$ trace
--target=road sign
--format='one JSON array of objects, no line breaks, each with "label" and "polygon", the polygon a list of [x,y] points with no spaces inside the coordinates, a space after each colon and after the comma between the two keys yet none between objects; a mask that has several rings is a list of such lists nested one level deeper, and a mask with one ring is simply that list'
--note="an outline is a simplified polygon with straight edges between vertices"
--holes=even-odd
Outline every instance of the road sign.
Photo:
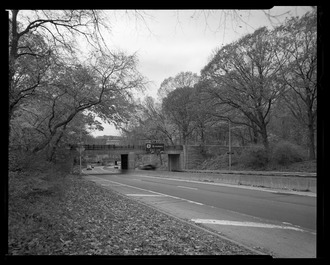
[{"label": "road sign", "polygon": [[151,149],[160,150],[160,151],[164,151],[164,144],[160,143],[153,143],[155,144],[151,144]]},{"label": "road sign", "polygon": [[153,153],[159,151],[159,152],[164,151],[164,144],[160,143],[147,143],[146,146],[146,151],[149,152]]}]

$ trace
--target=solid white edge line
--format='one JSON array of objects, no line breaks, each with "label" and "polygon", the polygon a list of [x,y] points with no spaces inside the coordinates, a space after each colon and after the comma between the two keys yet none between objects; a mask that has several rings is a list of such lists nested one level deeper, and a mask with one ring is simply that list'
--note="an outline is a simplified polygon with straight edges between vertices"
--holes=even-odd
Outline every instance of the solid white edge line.
[{"label": "solid white edge line", "polygon": [[204,204],[197,202],[182,198],[165,194],[149,190],[140,188],[133,186],[125,184],[124,184],[117,182],[104,179],[99,177],[93,176],[94,180],[96,177],[96,179],[100,179],[104,181],[107,181],[112,183],[119,184],[123,186],[125,186],[137,189],[145,191],[152,193],[158,194],[164,196],[176,199],[184,200],[185,201],[199,205],[204,205]]},{"label": "solid white edge line", "polygon": [[161,197],[164,195],[154,194],[125,194],[126,196],[130,196],[145,197],[143,196],[148,197],[150,196],[155,197],[160,197],[161,195]]},{"label": "solid white edge line", "polygon": [[190,220],[196,223],[209,224],[223,225],[236,226],[248,227],[267,228],[271,228],[288,229],[297,231],[304,232],[304,230],[296,227],[290,226],[286,226],[269,224],[265,223],[245,222],[233,221],[225,220],[205,219],[192,219]]}]

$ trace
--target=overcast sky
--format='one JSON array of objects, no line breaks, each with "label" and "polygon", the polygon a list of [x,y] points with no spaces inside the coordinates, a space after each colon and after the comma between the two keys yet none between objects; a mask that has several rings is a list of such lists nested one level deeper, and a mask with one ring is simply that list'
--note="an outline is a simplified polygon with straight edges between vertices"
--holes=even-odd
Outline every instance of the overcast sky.
[{"label": "overcast sky", "polygon": [[[172,77],[181,72],[190,71],[199,75],[201,70],[208,62],[212,53],[215,49],[232,42],[262,26],[271,28],[291,16],[300,16],[310,10],[310,7],[275,7],[269,10],[236,10],[214,11],[188,10],[138,10],[141,17],[132,10],[126,12],[120,11],[109,11],[111,33],[105,37],[108,46],[112,49],[119,49],[129,54],[136,53],[139,60],[138,70],[151,82],[146,92],[136,96],[142,99],[147,95],[157,98],[157,91],[164,78]],[[121,134],[112,125],[104,124],[104,131],[93,132],[93,136],[106,135],[117,135]],[[270,18],[267,14],[274,16]]]}]

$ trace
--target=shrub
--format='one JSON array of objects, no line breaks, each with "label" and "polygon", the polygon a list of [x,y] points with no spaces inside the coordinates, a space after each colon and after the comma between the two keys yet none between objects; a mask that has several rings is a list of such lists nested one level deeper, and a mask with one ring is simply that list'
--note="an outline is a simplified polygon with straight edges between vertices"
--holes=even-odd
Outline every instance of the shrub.
[{"label": "shrub", "polygon": [[254,145],[246,148],[242,151],[240,158],[241,162],[244,166],[254,168],[261,168],[266,166],[269,160],[268,154],[266,150],[263,146],[258,145]]},{"label": "shrub", "polygon": [[305,159],[304,150],[299,146],[294,144],[287,141],[281,141],[276,144],[273,149],[272,155],[272,159],[277,163],[281,165],[287,165],[296,162],[300,162],[304,160]]},{"label": "shrub", "polygon": [[50,164],[46,162],[44,154],[39,154],[37,155],[32,153],[32,152],[20,150],[9,150],[9,155],[8,153],[9,161],[9,171],[16,171],[43,170],[48,168]]},{"label": "shrub", "polygon": [[[228,170],[229,164],[229,156],[226,154],[222,154],[224,155],[220,155],[214,156],[203,161],[199,167],[197,167],[203,170]],[[234,153],[231,158],[231,164],[232,166],[237,165],[240,158],[236,153]]]}]

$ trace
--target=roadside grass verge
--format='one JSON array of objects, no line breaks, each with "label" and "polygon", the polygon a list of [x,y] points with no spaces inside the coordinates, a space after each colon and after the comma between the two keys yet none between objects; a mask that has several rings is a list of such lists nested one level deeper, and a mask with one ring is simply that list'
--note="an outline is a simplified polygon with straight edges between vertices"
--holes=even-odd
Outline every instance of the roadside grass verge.
[{"label": "roadside grass verge", "polygon": [[116,193],[101,187],[76,175],[70,175],[59,177],[54,172],[31,174],[33,173],[17,173],[9,172],[8,227],[8,245],[9,255],[250,255],[256,255],[251,251],[226,240],[205,232],[178,220]]}]

